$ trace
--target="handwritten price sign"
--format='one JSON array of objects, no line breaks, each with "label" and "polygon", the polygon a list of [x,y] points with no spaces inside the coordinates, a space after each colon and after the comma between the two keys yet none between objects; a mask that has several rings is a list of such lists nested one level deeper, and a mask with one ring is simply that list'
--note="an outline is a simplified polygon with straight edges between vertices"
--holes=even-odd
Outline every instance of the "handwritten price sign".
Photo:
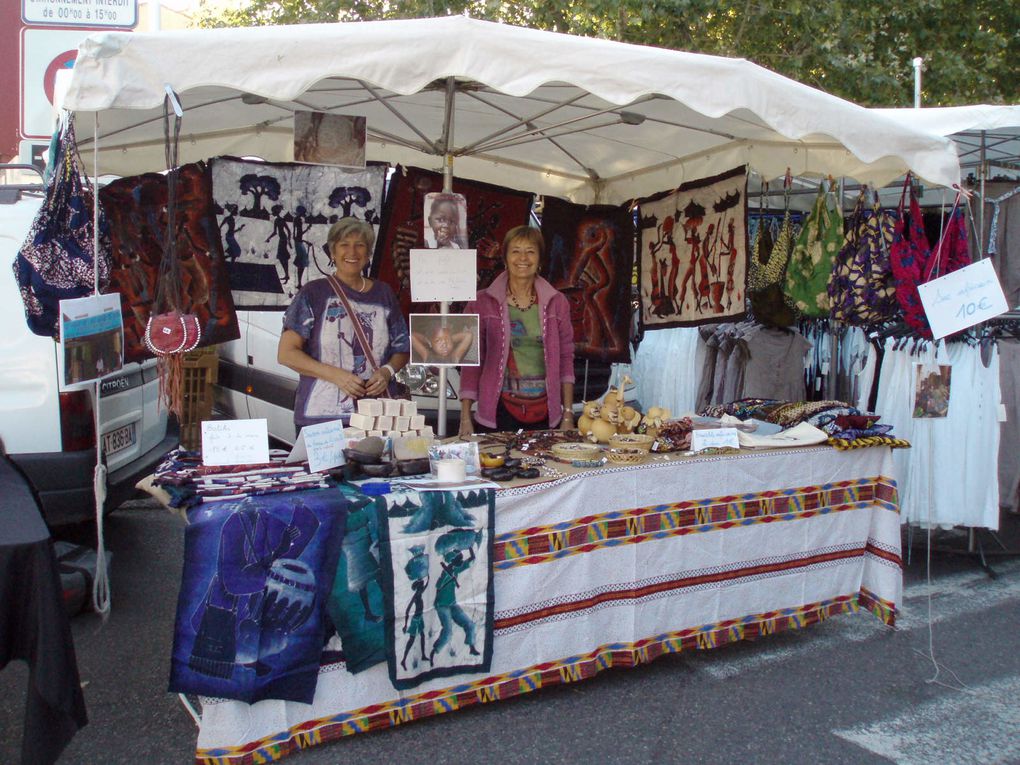
[{"label": "handwritten price sign", "polygon": [[203,463],[208,466],[218,466],[269,463],[267,419],[252,419],[250,420],[216,421],[202,421],[202,453]]},{"label": "handwritten price sign", "polygon": [[1007,311],[1009,307],[990,259],[985,259],[932,281],[918,286],[918,292],[935,338],[941,338],[997,316]]}]

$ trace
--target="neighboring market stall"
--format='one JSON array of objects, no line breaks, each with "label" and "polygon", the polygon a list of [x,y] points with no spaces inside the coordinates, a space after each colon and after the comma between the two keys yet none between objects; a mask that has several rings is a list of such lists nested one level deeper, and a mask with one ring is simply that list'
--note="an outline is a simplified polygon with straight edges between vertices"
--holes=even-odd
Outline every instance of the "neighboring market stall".
[{"label": "neighboring market stall", "polygon": [[[188,461],[168,463],[160,480],[189,518],[172,685],[204,697],[198,757],[202,762],[268,761],[316,743],[588,677],[605,668],[638,664],[668,653],[805,626],[833,614],[864,608],[893,624],[901,593],[898,503],[889,446],[905,446],[873,427],[877,419],[834,401],[816,407],[760,403],[785,426],[804,425],[807,440],[742,433],[738,443],[758,448],[689,454],[695,431],[711,429],[648,407],[638,443],[659,445],[655,455],[632,446],[569,456],[555,432],[506,453],[538,473],[503,485],[467,484],[459,490],[410,483],[373,496],[363,484],[335,486],[338,476],[276,465],[240,479]],[[594,204],[604,223],[636,204],[640,222],[630,234],[645,255],[639,270],[644,324],[650,333],[745,316],[746,285],[755,279],[746,222],[748,177],[840,176],[880,185],[909,172],[947,188],[961,180],[952,144],[742,61],[572,37],[451,17],[427,20],[90,36],[82,46],[64,104],[74,113],[85,168],[129,177],[104,191],[121,253],[144,233],[131,189],[151,191],[158,217],[162,178],[137,175],[165,169],[169,144],[182,168],[212,160],[211,177],[241,156],[279,163],[293,159],[295,109],[366,116],[368,161],[394,164],[414,193],[455,179],[500,186],[500,205],[528,193],[546,196],[545,230],[571,231]],[[215,205],[231,210],[214,190],[183,221],[193,243],[213,228],[230,233],[209,239],[223,271],[244,261],[238,223],[210,217]],[[401,235],[361,178],[361,200],[337,197],[335,206],[379,225],[383,243]],[[246,174],[275,177],[278,196],[301,168],[246,161]],[[423,606],[423,591],[464,581],[461,594]],[[682,264],[676,249],[680,230],[700,244]],[[311,219],[303,199],[291,196],[290,224]],[[585,413],[622,430],[606,403]],[[380,245],[373,270],[384,279],[391,251]],[[182,107],[179,141],[170,135],[174,99]],[[376,427],[390,403],[357,414]],[[611,330],[584,353],[602,354],[614,339]],[[283,208],[262,222],[282,227]]]}]

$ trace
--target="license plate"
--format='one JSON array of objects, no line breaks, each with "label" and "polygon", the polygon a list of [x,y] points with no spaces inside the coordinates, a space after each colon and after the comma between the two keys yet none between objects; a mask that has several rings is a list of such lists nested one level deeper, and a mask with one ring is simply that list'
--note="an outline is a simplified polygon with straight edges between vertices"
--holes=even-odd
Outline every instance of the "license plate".
[{"label": "license plate", "polygon": [[103,439],[103,445],[104,451],[107,456],[114,454],[127,448],[135,443],[135,425],[133,423],[104,434]]}]

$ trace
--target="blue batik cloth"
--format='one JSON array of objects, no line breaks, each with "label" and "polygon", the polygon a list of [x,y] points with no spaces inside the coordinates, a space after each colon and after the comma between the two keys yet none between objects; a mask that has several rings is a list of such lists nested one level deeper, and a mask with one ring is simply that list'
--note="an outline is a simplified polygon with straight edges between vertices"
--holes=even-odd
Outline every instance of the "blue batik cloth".
[{"label": "blue batik cloth", "polygon": [[333,631],[325,610],[345,527],[348,500],[342,492],[333,489],[276,494],[202,504],[191,510],[185,534],[185,555],[178,603],[169,689],[174,692],[233,699],[253,703],[267,698],[311,703],[315,690],[320,656],[327,634]]}]

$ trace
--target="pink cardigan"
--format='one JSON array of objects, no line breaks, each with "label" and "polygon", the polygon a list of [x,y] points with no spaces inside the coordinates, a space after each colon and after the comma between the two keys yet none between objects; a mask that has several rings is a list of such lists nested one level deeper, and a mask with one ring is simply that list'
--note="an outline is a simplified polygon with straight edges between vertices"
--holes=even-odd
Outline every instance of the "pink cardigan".
[{"label": "pink cardigan", "polygon": [[[460,368],[460,398],[476,400],[477,404],[475,419],[488,427],[495,427],[496,413],[509,353],[510,332],[507,293],[507,276],[504,271],[464,309],[464,314],[479,313],[479,342],[480,366]],[[573,332],[567,298],[542,277],[536,277],[535,285],[541,317],[549,413],[549,428],[556,428],[562,417],[562,383],[575,382],[573,358],[574,351]]]}]

